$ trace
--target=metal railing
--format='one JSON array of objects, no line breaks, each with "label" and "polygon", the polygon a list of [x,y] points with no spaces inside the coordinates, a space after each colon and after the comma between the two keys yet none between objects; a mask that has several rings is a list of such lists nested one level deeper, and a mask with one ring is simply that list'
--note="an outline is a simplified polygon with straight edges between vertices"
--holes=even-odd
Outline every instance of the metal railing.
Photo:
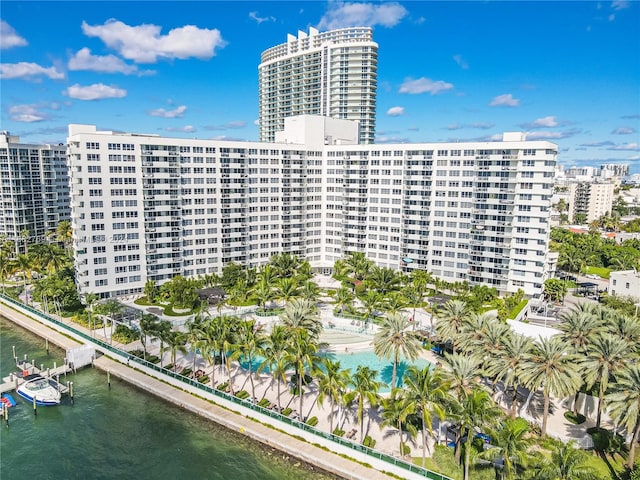
[{"label": "metal railing", "polygon": [[78,330],[67,324],[5,295],[0,293],[0,298],[6,303],[11,304],[61,328],[70,332],[75,336],[82,338],[103,349],[124,359],[138,364],[160,374],[178,381],[200,391],[220,398],[256,412],[278,420],[288,425],[295,427],[319,437],[326,439],[355,451],[361,452],[372,458],[377,459],[432,480],[452,480],[451,478],[423,468],[403,460],[354,442],[331,433],[324,432],[297,420],[290,418],[270,409],[255,404],[249,399],[242,399],[199,382],[138,357]]}]

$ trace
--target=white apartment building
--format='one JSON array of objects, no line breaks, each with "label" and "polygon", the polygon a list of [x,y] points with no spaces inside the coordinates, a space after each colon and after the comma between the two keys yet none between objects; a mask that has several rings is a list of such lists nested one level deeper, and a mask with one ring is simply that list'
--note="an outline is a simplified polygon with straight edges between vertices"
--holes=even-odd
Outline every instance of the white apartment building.
[{"label": "white apartment building", "polygon": [[2,202],[0,210],[0,235],[5,235],[7,239],[21,242],[25,240],[29,243],[42,242],[46,233],[54,231],[61,220],[70,220],[69,182],[66,145],[41,145],[20,143],[19,137],[11,135],[7,132],[0,132],[0,163]]},{"label": "white apartment building", "polygon": [[585,216],[587,224],[605,215],[610,214],[615,196],[615,189],[617,185],[612,181],[605,182],[585,182],[569,183],[569,215],[571,223],[576,220],[576,216],[581,214]]},{"label": "white apartment building", "polygon": [[612,271],[610,275],[608,291],[609,295],[615,295],[621,297],[630,297],[635,299],[640,302],[640,273],[635,270],[628,270],[624,271]]},{"label": "white apartment building", "polygon": [[557,146],[547,141],[525,141],[523,134],[505,134],[503,141],[493,142],[358,145],[354,128],[351,140],[344,135],[325,146],[329,132],[346,131],[340,123],[349,121],[310,116],[290,120],[280,143],[179,139],[148,135],[98,131],[94,125],[69,125],[68,149],[72,182],[72,217],[76,266],[80,293],[93,292],[105,297],[140,292],[148,279],[161,283],[176,275],[193,276],[220,271],[230,261],[252,266],[264,265],[274,253],[289,252],[309,260],[315,270],[326,271],[348,251],[362,251],[378,265],[400,270],[425,269],[446,280],[494,286],[503,293],[523,289],[527,295],[538,295],[547,276],[550,205]]},{"label": "white apartment building", "polygon": [[297,37],[289,34],[286,42],[268,49],[262,53],[259,68],[259,139],[264,142],[273,142],[277,131],[283,130],[285,117],[308,114],[359,121],[359,143],[368,144],[373,143],[375,134],[378,44],[373,41],[372,29],[368,27],[350,27],[324,32],[311,28],[308,34],[299,30]]}]

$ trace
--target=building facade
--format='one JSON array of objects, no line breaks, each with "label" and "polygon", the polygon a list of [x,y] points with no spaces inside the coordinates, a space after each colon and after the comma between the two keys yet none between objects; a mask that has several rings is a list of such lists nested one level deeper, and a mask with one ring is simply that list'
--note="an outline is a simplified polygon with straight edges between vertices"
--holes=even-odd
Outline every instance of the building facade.
[{"label": "building facade", "polygon": [[610,214],[615,196],[616,183],[608,181],[606,182],[577,182],[568,184],[569,192],[569,203],[570,221],[574,222],[582,216],[585,218],[585,223],[589,223],[605,215]]},{"label": "building facade", "polygon": [[373,143],[375,133],[378,45],[373,40],[372,29],[368,27],[352,27],[323,32],[310,28],[309,34],[299,31],[298,36],[288,35],[287,42],[268,49],[262,53],[259,68],[259,137],[262,142],[274,142],[275,132],[283,130],[285,117],[309,114],[358,121],[360,130],[359,143],[368,144]]},{"label": "building facade", "polygon": [[54,231],[61,220],[70,220],[69,180],[66,145],[41,145],[20,143],[19,138],[6,132],[0,132],[0,170],[2,181],[2,205],[0,219],[0,234],[11,240],[19,242],[34,243],[44,241],[45,234]]},{"label": "building facade", "polygon": [[634,299],[638,302],[640,302],[640,273],[635,270],[628,270],[624,271],[612,271],[610,275],[608,291],[609,294],[621,297],[630,297]]},{"label": "building facade", "polygon": [[[193,276],[219,272],[228,261],[250,266],[265,264],[274,253],[287,252],[309,260],[315,271],[326,271],[347,252],[362,251],[378,265],[398,270],[426,269],[446,281],[464,281],[496,287],[500,292],[514,292],[522,288],[528,296],[540,293],[547,274],[550,206],[557,145],[544,141],[527,142],[521,134],[505,134],[504,141],[494,142],[363,145],[343,137],[340,144],[324,145],[328,129],[319,128],[318,117],[306,118],[315,128],[298,128],[280,143],[179,139],[148,135],[97,131],[93,125],[70,125],[68,144],[72,189],[72,217],[76,266],[81,293],[93,292],[105,297],[141,292],[147,279],[161,283],[176,275]],[[321,117],[320,122],[342,122]]]}]

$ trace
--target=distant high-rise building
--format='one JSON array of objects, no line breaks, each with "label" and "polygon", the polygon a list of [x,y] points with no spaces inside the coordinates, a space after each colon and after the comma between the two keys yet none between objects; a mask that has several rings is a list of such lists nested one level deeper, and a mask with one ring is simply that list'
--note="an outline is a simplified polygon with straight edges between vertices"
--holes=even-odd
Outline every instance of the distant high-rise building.
[{"label": "distant high-rise building", "polygon": [[11,240],[20,241],[24,239],[27,243],[42,242],[46,233],[54,231],[61,220],[70,220],[69,177],[68,173],[66,149],[65,145],[44,145],[19,143],[19,137],[11,135],[7,132],[0,132],[0,162],[2,202],[0,210],[0,233]]},{"label": "distant high-rise building", "polygon": [[611,213],[616,185],[614,182],[606,181],[608,182],[575,182],[569,184],[569,205],[570,221],[582,220],[587,223],[589,223],[603,216]]},{"label": "distant high-rise building", "polygon": [[283,130],[285,117],[308,114],[359,121],[359,144],[369,144],[374,142],[375,131],[378,45],[373,40],[371,27],[351,27],[324,32],[311,28],[309,34],[299,31],[298,36],[288,35],[287,42],[268,49],[262,53],[259,68],[259,124],[260,142],[271,142],[275,141],[275,132]]}]

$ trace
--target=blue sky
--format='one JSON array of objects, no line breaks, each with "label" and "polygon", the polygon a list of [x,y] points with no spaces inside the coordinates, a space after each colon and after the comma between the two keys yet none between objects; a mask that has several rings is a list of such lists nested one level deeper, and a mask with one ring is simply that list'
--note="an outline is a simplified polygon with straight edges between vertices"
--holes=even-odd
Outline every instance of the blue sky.
[{"label": "blue sky", "polygon": [[257,70],[262,50],[286,41],[287,34],[314,27],[324,30],[354,25],[372,25],[379,48],[377,143],[495,139],[504,131],[527,131],[529,139],[547,139],[560,145],[559,161],[566,165],[597,165],[603,162],[628,162],[640,174],[640,1],[440,2],[299,2],[121,1],[31,2],[2,1],[0,32],[0,128],[20,136],[23,142],[64,143],[69,122],[96,124],[99,128],[185,137],[257,140]]}]

